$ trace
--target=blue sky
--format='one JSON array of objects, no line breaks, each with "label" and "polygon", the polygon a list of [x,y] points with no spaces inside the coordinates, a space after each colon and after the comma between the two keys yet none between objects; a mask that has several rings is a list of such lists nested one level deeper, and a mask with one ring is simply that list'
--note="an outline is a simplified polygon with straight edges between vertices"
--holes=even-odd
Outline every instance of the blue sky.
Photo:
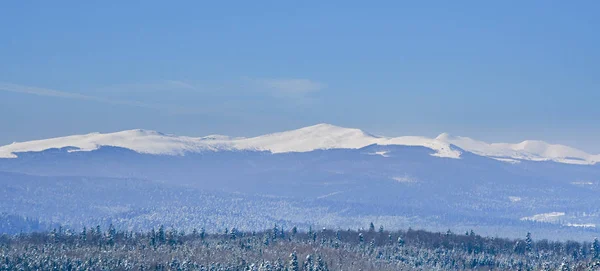
[{"label": "blue sky", "polygon": [[490,141],[517,142],[528,138],[572,145],[594,153],[600,153],[600,34],[600,1],[579,1],[575,4],[564,1],[339,1],[100,1],[6,1],[0,9],[0,144],[94,131],[107,132],[137,128],[194,136],[217,133],[241,136],[250,136],[325,122],[348,127],[358,127],[376,134],[434,136],[443,132]]}]

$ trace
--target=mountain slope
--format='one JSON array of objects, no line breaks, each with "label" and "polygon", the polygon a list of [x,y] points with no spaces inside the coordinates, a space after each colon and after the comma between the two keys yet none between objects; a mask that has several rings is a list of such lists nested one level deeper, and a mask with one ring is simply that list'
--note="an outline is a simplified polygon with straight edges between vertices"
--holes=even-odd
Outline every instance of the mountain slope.
[{"label": "mountain slope", "polygon": [[[65,148],[39,152],[21,153],[17,159],[0,159],[0,212],[36,219],[46,223],[71,225],[79,228],[104,222],[127,228],[149,229],[158,225],[176,225],[189,229],[204,227],[222,230],[224,224],[256,231],[256,225],[283,225],[287,228],[297,225],[349,228],[361,227],[373,221],[388,228],[424,228],[437,231],[444,230],[463,231],[475,228],[479,232],[494,235],[522,236],[523,232],[532,231],[537,236],[553,236],[557,229],[568,231],[571,238],[577,233],[586,239],[598,233],[599,219],[599,167],[532,161],[510,164],[463,151],[460,159],[442,159],[432,156],[436,152],[421,146],[371,145],[358,149],[335,149],[300,152],[272,153],[261,151],[212,151],[175,156],[142,154],[128,149],[107,147],[85,152],[68,152]],[[549,214],[560,214],[557,220],[533,226]],[[577,225],[590,225],[583,229]]]}]

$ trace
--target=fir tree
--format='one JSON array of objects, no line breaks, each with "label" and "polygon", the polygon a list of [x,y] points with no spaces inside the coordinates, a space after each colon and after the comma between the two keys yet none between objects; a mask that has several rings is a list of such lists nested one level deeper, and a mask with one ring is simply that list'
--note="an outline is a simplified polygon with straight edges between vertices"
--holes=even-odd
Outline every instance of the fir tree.
[{"label": "fir tree", "polygon": [[235,240],[237,236],[237,230],[236,228],[232,228],[230,234],[230,238],[233,240]]},{"label": "fir tree", "polygon": [[277,224],[275,224],[273,228],[272,234],[272,238],[274,242],[277,238],[277,234],[279,233],[279,230]]},{"label": "fir tree", "polygon": [[533,242],[530,231],[529,233],[528,231],[525,241],[526,245],[525,249],[527,252],[531,252],[533,249]]},{"label": "fir tree", "polygon": [[317,271],[327,271],[329,270],[326,263],[322,258],[320,255],[317,258],[317,262],[314,270]]},{"label": "fir tree", "polygon": [[599,238],[595,238],[591,246],[591,250],[592,258],[595,259],[600,259],[600,241],[597,239]]},{"label": "fir tree", "polygon": [[160,225],[157,235],[157,239],[158,243],[163,244],[166,242],[166,237],[163,225]]},{"label": "fir tree", "polygon": [[398,246],[403,246],[404,244],[404,239],[403,241],[402,237],[398,237],[397,242]]},{"label": "fir tree", "polygon": [[309,253],[306,257],[306,258],[303,265],[303,271],[313,271],[314,269],[314,264],[312,256]]},{"label": "fir tree", "polygon": [[292,271],[299,271],[299,265],[296,253],[295,251],[290,254],[289,270]]},{"label": "fir tree", "polygon": [[84,227],[82,232],[81,235],[81,239],[84,241],[88,240],[87,239],[87,229],[88,228]]}]

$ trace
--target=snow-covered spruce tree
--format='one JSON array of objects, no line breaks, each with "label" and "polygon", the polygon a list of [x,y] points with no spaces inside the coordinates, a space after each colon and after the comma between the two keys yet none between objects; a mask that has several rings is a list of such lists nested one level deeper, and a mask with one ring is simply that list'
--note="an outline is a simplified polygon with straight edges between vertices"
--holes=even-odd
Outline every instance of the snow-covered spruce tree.
[{"label": "snow-covered spruce tree", "polygon": [[[378,270],[382,271],[403,270],[560,270],[566,266],[573,270],[600,270],[600,260],[591,259],[591,246],[589,242],[584,245],[578,242],[532,241],[533,253],[525,253],[526,242],[522,239],[517,246],[514,240],[499,238],[485,238],[475,235],[434,233],[420,230],[413,230],[409,232],[385,232],[384,236],[367,232],[326,230],[318,233],[320,242],[313,242],[312,237],[304,233],[298,235],[292,240],[278,237],[276,242],[272,242],[271,229],[253,234],[229,228],[229,235],[224,235],[222,230],[217,234],[208,234],[203,241],[197,234],[174,231],[170,228],[166,233],[167,243],[150,246],[152,237],[158,238],[158,233],[141,232],[136,234],[118,231],[114,239],[115,246],[107,246],[110,234],[103,234],[100,247],[96,246],[97,239],[90,232],[85,243],[78,234],[66,233],[55,239],[47,233],[10,236],[0,236],[0,270],[104,270],[216,270],[267,270],[280,271],[303,270],[304,266],[308,271],[327,270],[329,265],[336,270]],[[402,247],[397,246],[402,242],[389,242],[389,233],[393,240],[406,240]],[[262,242],[265,235],[270,242],[269,246],[264,246]],[[356,239],[358,234],[364,235],[363,243]],[[238,232],[234,241],[231,237],[231,232]],[[518,247],[518,253],[512,253],[513,247]],[[586,253],[578,254],[583,246]],[[173,243],[172,237],[176,245],[166,245]],[[310,254],[306,262],[302,261]]]},{"label": "snow-covered spruce tree", "polygon": [[296,252],[295,251],[290,254],[290,261],[288,265],[288,270],[291,271],[299,271],[299,265]]},{"label": "snow-covered spruce tree", "polygon": [[231,229],[230,236],[231,239],[234,240],[237,238],[237,230],[235,227]]},{"label": "snow-covered spruce tree", "polygon": [[568,263],[566,262],[562,262],[562,263],[559,268],[560,271],[569,271],[571,270]]},{"label": "snow-covered spruce tree", "polygon": [[327,264],[320,255],[317,258],[317,262],[315,267],[314,270],[317,271],[329,271]]},{"label": "snow-covered spruce tree", "polygon": [[592,258],[595,259],[600,259],[600,241],[597,239],[599,238],[595,238],[593,242],[592,241],[591,250]]},{"label": "snow-covered spruce tree", "polygon": [[311,254],[308,254],[303,264],[303,271],[314,271],[314,265],[313,258]]},{"label": "snow-covered spruce tree", "polygon": [[80,236],[82,241],[85,242],[87,239],[87,227],[84,227]]},{"label": "snow-covered spruce tree", "polygon": [[526,247],[525,248],[526,252],[532,252],[533,248],[533,240],[529,231],[526,236],[525,243]]},{"label": "snow-covered spruce tree", "polygon": [[400,246],[400,247],[404,245],[404,241],[400,235],[397,240],[397,245]]},{"label": "snow-covered spruce tree", "polygon": [[158,231],[157,236],[157,240],[160,244],[164,244],[166,241],[166,236],[165,232],[164,227],[163,225],[160,225]]}]

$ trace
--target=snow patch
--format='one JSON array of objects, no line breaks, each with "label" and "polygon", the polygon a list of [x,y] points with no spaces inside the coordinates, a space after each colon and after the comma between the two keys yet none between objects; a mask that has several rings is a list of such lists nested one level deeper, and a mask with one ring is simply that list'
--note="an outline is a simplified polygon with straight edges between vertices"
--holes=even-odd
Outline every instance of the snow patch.
[{"label": "snow patch", "polygon": [[388,151],[376,151],[378,152],[368,153],[370,155],[379,155],[385,157],[389,157],[388,153],[390,152]]},{"label": "snow patch", "polygon": [[522,162],[519,160],[514,159],[510,158],[506,158],[490,157],[493,159],[504,162],[512,164],[517,164]]},{"label": "snow patch", "polygon": [[328,194],[322,195],[317,197],[317,199],[321,199],[333,196],[344,192],[345,191],[335,191],[337,192],[333,192]]},{"label": "snow patch", "polygon": [[581,224],[569,223],[565,225],[568,225],[566,226],[572,227],[589,228],[596,228],[596,224],[589,223]]},{"label": "snow patch", "polygon": [[416,183],[417,181],[417,180],[407,175],[399,177],[394,177],[390,178],[400,183]]},{"label": "snow patch", "polygon": [[586,181],[574,181],[576,182],[571,182],[571,184],[576,185],[583,186],[592,185],[596,184],[594,182]]},{"label": "snow patch", "polygon": [[508,197],[510,201],[514,203],[516,202],[520,202],[522,199],[521,197],[511,196]]},{"label": "snow patch", "polygon": [[564,216],[565,216],[565,212],[549,212],[551,213],[546,213],[538,214],[528,217],[524,217],[520,219],[523,221],[527,221],[546,222],[551,223],[558,222],[558,220]]}]

